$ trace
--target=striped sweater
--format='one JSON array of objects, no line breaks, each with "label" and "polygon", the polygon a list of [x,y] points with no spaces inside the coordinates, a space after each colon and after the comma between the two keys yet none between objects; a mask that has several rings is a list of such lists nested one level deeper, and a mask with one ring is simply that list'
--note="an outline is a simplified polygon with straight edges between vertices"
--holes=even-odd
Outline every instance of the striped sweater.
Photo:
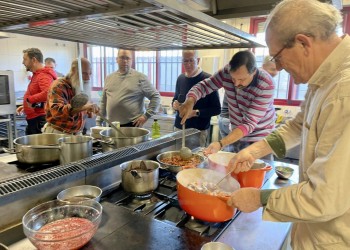
[{"label": "striped sweater", "polygon": [[229,114],[229,118],[232,125],[232,129],[238,128],[243,132],[244,136],[240,141],[253,142],[261,140],[273,131],[275,127],[275,110],[273,105],[274,85],[271,76],[265,71],[261,69],[258,69],[251,83],[245,88],[240,90],[234,86],[232,79],[229,73],[230,66],[226,65],[225,67],[217,72],[211,77],[200,82],[193,87],[191,89],[187,95],[187,97],[193,97],[196,101],[204,97],[214,91],[223,87],[225,90],[227,95]]}]

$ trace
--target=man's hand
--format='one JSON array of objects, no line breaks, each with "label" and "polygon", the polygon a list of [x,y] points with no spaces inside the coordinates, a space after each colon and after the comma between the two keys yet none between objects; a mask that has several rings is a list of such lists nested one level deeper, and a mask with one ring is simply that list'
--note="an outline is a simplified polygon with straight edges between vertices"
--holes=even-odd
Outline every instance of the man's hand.
[{"label": "man's hand", "polygon": [[221,149],[221,146],[219,142],[212,142],[208,147],[203,150],[204,154],[207,155],[211,154],[216,153]]},{"label": "man's hand", "polygon": [[194,98],[190,97],[188,98],[187,98],[185,102],[179,107],[179,116],[182,117],[181,124],[185,124],[186,120],[191,117],[192,111],[193,113],[193,109],[195,102]]},{"label": "man's hand", "polygon": [[260,190],[255,188],[241,188],[232,193],[230,198],[228,199],[227,204],[230,206],[238,208],[240,211],[245,212],[247,213],[252,212],[258,209],[263,205],[261,205],[260,194]]},{"label": "man's hand", "polygon": [[99,106],[95,104],[91,103],[86,103],[88,104],[84,105],[85,110],[89,113],[92,114],[98,114],[100,110]]},{"label": "man's hand", "polygon": [[177,111],[179,110],[180,104],[177,100],[175,100],[172,105],[173,109]]},{"label": "man's hand", "polygon": [[145,124],[148,119],[145,115],[141,115],[141,116],[134,120],[133,123],[135,127],[141,127]]},{"label": "man's hand", "polygon": [[256,160],[247,148],[238,152],[230,161],[228,167],[228,169],[233,171],[234,173],[245,172],[249,170]]},{"label": "man's hand", "polygon": [[17,115],[23,115],[24,108],[22,104],[21,106],[19,106],[16,110]]},{"label": "man's hand", "polygon": [[100,110],[99,106],[93,103],[87,102],[89,103],[87,103],[81,107],[73,108],[72,110],[72,114],[77,114],[77,113],[85,111],[86,112],[90,115],[88,116],[92,116],[92,114],[98,114]]}]

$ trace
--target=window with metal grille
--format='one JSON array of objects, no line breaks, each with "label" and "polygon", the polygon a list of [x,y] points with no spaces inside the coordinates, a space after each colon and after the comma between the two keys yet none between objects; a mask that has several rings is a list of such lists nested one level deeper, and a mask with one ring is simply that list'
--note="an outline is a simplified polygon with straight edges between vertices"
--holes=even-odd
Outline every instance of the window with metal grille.
[{"label": "window with metal grille", "polygon": [[135,69],[143,73],[148,76],[150,80],[156,87],[160,93],[164,96],[173,96],[175,89],[177,77],[181,74],[182,70],[182,50],[168,50],[166,51],[139,51],[135,52]]},{"label": "window with metal grille", "polygon": [[[308,85],[304,84],[297,85],[293,84],[293,80],[290,76],[289,73],[282,69],[274,78],[275,84],[274,103],[280,105],[299,105],[304,98],[305,93]],[[260,42],[265,43],[265,34],[264,29],[266,18],[252,18],[250,26],[250,33],[254,34],[258,38]],[[254,51],[257,61],[258,67],[261,67],[263,62],[264,58],[269,55],[269,51],[267,47],[263,48],[255,48]]]},{"label": "window with metal grille", "polygon": [[[167,96],[173,96],[175,89],[177,77],[182,73],[182,50],[168,50],[166,51],[135,51],[133,63],[132,67],[148,76],[149,80],[153,83],[162,95]],[[85,55],[90,60],[92,68],[92,74],[91,79],[93,90],[97,91],[102,90],[106,76],[117,70],[118,66],[116,60],[118,49],[109,47],[90,45],[85,45]]]}]

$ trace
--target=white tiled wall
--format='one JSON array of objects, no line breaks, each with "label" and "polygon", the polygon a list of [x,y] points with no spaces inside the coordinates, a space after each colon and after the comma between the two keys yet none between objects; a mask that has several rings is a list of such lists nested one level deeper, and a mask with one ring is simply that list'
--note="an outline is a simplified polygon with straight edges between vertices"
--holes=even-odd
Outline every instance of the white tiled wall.
[{"label": "white tiled wall", "polygon": [[68,73],[71,63],[77,56],[77,43],[51,39],[28,36],[24,35],[7,33],[9,38],[0,39],[0,70],[14,70],[15,90],[16,92],[21,91],[25,91],[29,82],[27,77],[28,75],[22,63],[23,54],[23,50],[32,47],[38,48],[42,51],[44,58],[51,57],[55,59],[57,64],[56,70],[64,74]]}]

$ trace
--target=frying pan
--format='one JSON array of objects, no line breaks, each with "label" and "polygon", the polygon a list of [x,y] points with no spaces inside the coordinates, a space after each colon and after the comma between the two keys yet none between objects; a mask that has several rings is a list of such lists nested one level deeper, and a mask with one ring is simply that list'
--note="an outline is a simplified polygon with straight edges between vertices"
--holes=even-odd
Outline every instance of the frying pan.
[{"label": "frying pan", "polygon": [[[162,169],[166,169],[172,172],[176,173],[184,169],[185,168],[181,166],[168,164],[163,161],[164,159],[179,155],[180,155],[180,151],[169,151],[167,152],[162,153],[158,155],[157,156],[157,160],[160,164]],[[200,162],[198,165],[204,161],[205,159],[204,157],[198,154],[193,153],[191,157],[195,157],[199,158]]]},{"label": "frying pan", "polygon": [[[177,195],[181,208],[189,214],[198,219],[210,222],[221,222],[226,221],[232,218],[236,211],[236,208],[227,205],[227,201],[229,197],[224,197],[214,196],[209,194],[201,193],[192,190],[187,187],[190,183],[199,182],[207,182],[216,183],[225,176],[225,174],[213,170],[207,169],[196,168],[194,169],[186,169],[178,173],[176,177],[177,181]],[[240,188],[240,184],[235,179],[228,175],[219,185],[220,189],[227,192],[232,192]]]}]

